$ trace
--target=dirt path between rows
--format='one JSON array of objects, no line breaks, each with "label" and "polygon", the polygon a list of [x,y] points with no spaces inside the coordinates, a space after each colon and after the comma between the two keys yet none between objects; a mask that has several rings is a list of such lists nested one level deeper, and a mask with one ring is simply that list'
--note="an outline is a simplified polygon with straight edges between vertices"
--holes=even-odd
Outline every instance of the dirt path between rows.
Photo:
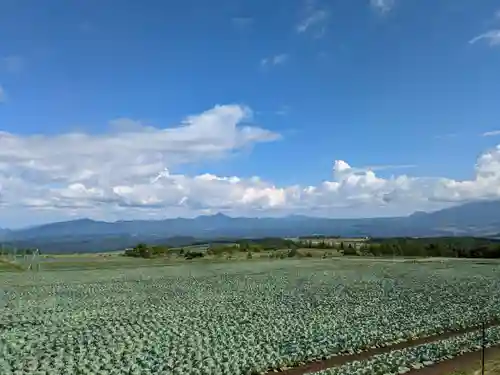
[{"label": "dirt path between rows", "polygon": [[[467,373],[480,369],[481,351],[467,353],[449,360],[444,361],[431,366],[416,370],[411,371],[406,374],[410,375],[452,375],[453,372],[460,371]],[[487,364],[489,360],[495,358],[500,358],[500,346],[497,346],[486,349],[485,354],[485,361]]]},{"label": "dirt path between rows", "polygon": [[[478,326],[455,331],[450,331],[440,335],[435,335],[404,342],[379,348],[371,349],[358,354],[348,355],[341,355],[333,357],[329,359],[311,362],[299,367],[296,367],[281,371],[272,370],[267,372],[266,375],[276,374],[278,372],[284,375],[302,375],[311,373],[334,367],[340,366],[349,362],[366,359],[378,354],[386,353],[395,350],[397,350],[445,339],[467,333],[480,330]],[[490,327],[499,325],[499,321],[489,324],[485,327]],[[454,359],[468,359],[467,354]],[[434,375],[439,373],[429,373],[421,372],[425,375]],[[407,374],[412,374],[417,372],[413,371]],[[445,365],[445,362],[436,365]],[[425,368],[417,371],[423,371],[427,369]],[[428,368],[433,369],[434,366]],[[448,361],[453,361],[453,359]]]}]

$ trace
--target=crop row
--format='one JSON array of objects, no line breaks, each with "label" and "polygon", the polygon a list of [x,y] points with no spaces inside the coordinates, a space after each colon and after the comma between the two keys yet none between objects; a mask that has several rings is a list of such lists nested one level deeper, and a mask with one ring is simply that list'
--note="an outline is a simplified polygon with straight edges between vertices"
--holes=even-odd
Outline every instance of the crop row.
[{"label": "crop row", "polygon": [[[481,349],[482,341],[482,336],[480,332],[472,332],[466,334],[442,340],[377,355],[365,360],[359,361],[353,361],[341,366],[313,373],[312,375],[379,375],[402,374],[412,370],[434,365],[436,363],[451,359],[468,352],[472,352]],[[486,330],[485,348],[500,344],[500,327],[494,327]]]},{"label": "crop row", "polygon": [[193,374],[247,374],[263,372],[271,368],[291,367],[308,361],[355,352],[478,324],[484,319],[499,318],[500,281],[494,268],[450,267],[404,264],[357,265],[352,262],[337,266],[323,263],[315,268],[299,268],[293,263],[282,262],[275,268],[241,272],[206,266],[210,270],[196,275],[163,269],[147,269],[147,275],[138,276],[137,271],[108,271],[107,279],[103,274],[70,272],[65,280],[54,273],[54,283],[50,282],[51,273],[43,275],[43,283],[13,287],[5,290],[4,307],[0,312],[0,374],[147,374],[152,373]]}]

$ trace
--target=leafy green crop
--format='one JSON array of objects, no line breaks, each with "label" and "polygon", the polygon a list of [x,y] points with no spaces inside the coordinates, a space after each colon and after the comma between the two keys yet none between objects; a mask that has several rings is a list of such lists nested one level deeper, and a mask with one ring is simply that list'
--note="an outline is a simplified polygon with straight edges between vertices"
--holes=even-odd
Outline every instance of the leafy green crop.
[{"label": "leafy green crop", "polygon": [[379,263],[348,261],[302,261],[288,260],[280,262],[260,262],[114,270],[58,272],[46,272],[38,274],[0,274],[0,283],[4,291],[3,306],[0,310],[0,374],[229,374],[233,375],[259,373],[267,370],[288,367],[316,359],[357,352],[414,338],[442,333],[446,330],[474,326],[486,320],[500,318],[500,276],[495,266],[475,266],[466,262],[444,264]]},{"label": "leafy green crop", "polygon": [[[362,361],[355,361],[342,366],[314,373],[314,375],[378,375],[401,374],[446,360],[468,352],[479,350],[481,347],[482,337],[478,332],[474,332],[443,340],[417,346],[401,350],[395,350],[388,353],[373,356],[369,359]],[[486,329],[486,348],[495,345],[500,344],[500,327]]]}]

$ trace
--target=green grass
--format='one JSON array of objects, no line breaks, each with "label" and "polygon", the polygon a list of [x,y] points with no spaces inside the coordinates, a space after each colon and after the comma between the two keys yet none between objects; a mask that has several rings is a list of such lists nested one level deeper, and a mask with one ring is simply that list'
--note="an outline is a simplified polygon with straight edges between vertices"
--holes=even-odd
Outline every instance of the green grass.
[{"label": "green grass", "polygon": [[248,261],[255,261],[263,258],[268,259],[269,253],[264,252],[252,254],[252,259],[248,259],[246,253],[240,252],[235,252],[228,260],[227,255],[215,256],[206,256],[203,258],[187,260],[182,256],[161,257],[157,258],[149,259],[126,257],[120,254],[76,254],[54,255],[45,255],[40,258],[40,263],[42,271],[68,270],[117,269],[123,268],[124,269],[140,267],[156,267],[186,264],[198,264],[221,263]]},{"label": "green grass", "polygon": [[[252,259],[248,259],[247,253],[234,251],[229,258],[227,254],[215,255],[208,255],[202,258],[187,260],[182,256],[174,255],[164,257],[149,259],[126,257],[121,253],[117,252],[109,253],[76,254],[49,254],[41,255],[39,259],[41,271],[50,271],[106,269],[126,269],[138,267],[156,267],[185,264],[200,264],[223,263],[266,261],[271,262],[281,261],[287,258],[288,250],[283,250],[256,252],[252,253]],[[320,259],[323,261],[338,260],[353,263],[415,263],[422,264],[431,263],[466,262],[472,264],[498,264],[499,260],[477,260],[436,258],[428,259],[420,259],[397,257],[369,257],[343,256],[338,251],[326,249],[315,249],[303,248],[298,250],[297,258],[302,262]],[[0,262],[0,271],[17,271],[22,270],[22,266],[13,264],[7,261]],[[305,255],[310,253],[310,257]]]},{"label": "green grass", "polygon": [[22,271],[22,267],[19,265],[9,260],[0,258],[0,272],[5,271],[11,272]]}]

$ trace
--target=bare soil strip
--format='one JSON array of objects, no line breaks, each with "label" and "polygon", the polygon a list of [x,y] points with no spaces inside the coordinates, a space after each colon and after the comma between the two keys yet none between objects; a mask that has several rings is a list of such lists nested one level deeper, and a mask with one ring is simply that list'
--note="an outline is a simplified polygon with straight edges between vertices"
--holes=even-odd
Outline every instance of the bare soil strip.
[{"label": "bare soil strip", "polygon": [[[271,370],[266,373],[266,375],[276,374],[278,372],[285,375],[302,375],[327,369],[340,366],[349,362],[363,360],[367,359],[375,355],[389,352],[432,342],[445,339],[467,333],[477,331],[481,328],[476,326],[460,330],[444,332],[444,334],[425,337],[379,348],[371,349],[358,354],[348,355],[340,355],[327,359],[314,361],[301,366],[292,368],[282,371]],[[485,327],[492,327],[500,324],[498,321],[489,324]],[[468,355],[464,355],[456,358],[462,359]],[[407,374],[412,374],[417,372],[413,371]],[[426,370],[424,369],[426,368],[418,370],[419,371]],[[443,362],[437,365],[445,364]],[[434,366],[429,367],[434,369]],[[454,359],[448,360],[453,361]],[[422,373],[427,375],[425,372]]]},{"label": "bare soil strip", "polygon": [[[455,358],[438,363],[431,366],[422,368],[417,370],[413,370],[407,373],[409,375],[451,375],[455,372],[461,371],[465,373],[474,372],[480,368],[481,355],[481,351],[474,352],[469,352]],[[485,350],[485,362],[487,363],[490,358],[500,358],[500,346],[495,346]]]}]

